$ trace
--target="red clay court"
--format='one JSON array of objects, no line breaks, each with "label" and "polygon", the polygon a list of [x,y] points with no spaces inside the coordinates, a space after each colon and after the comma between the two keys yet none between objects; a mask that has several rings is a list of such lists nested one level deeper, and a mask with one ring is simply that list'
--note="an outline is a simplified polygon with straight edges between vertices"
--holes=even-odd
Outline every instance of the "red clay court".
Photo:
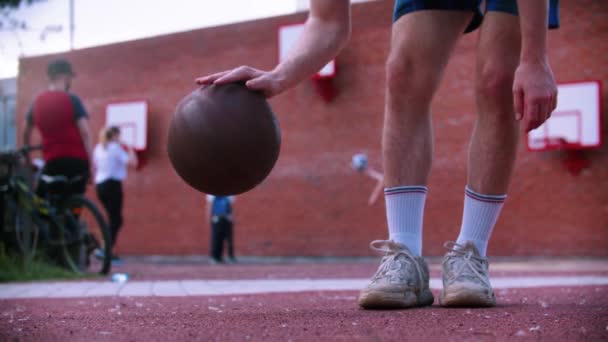
[{"label": "red clay court", "polygon": [[[263,263],[258,260],[247,260],[242,264],[222,266],[201,265],[198,261],[176,263],[145,259],[133,259],[115,270],[130,273],[130,280],[122,284],[103,279],[82,282],[11,284],[0,285],[0,339],[24,341],[77,341],[81,340],[146,341],[186,340],[217,341],[310,341],[497,340],[596,341],[608,340],[608,262],[603,259],[542,259],[531,261],[496,260],[491,264],[492,280],[498,300],[498,307],[486,309],[445,309],[436,305],[418,309],[365,311],[355,305],[358,291],[377,267],[376,260],[365,259],[357,260],[316,262],[309,260]],[[439,258],[431,262],[431,287],[436,295],[440,287]]]},{"label": "red clay court", "polygon": [[[383,203],[366,204],[375,183],[351,168],[352,155],[367,154],[371,168],[381,167],[380,133],[383,126],[385,67],[391,34],[393,1],[356,2],[352,6],[353,27],[351,40],[334,61],[337,66],[329,84],[308,80],[270,101],[282,129],[280,158],[267,179],[255,189],[240,196],[235,205],[235,244],[239,264],[215,266],[207,264],[210,231],[205,216],[205,196],[186,185],[176,174],[167,156],[167,134],[172,114],[179,99],[194,90],[194,77],[245,64],[271,69],[279,60],[281,30],[306,21],[305,12],[192,30],[38,56],[26,56],[19,61],[16,130],[21,133],[24,116],[36,94],[48,86],[45,72],[48,62],[60,56],[69,59],[78,74],[73,89],[84,100],[93,133],[111,122],[128,131],[137,125],[145,128],[138,137],[144,141],[139,154],[143,164],[125,180],[125,222],[115,252],[125,258],[125,265],[112,270],[130,274],[127,283],[112,282],[109,277],[83,281],[19,283],[0,284],[0,341],[483,341],[608,341],[608,144],[599,145],[607,138],[608,78],[608,1],[562,0],[560,29],[549,32],[549,57],[561,94],[576,84],[594,84],[593,100],[580,101],[579,92],[568,97],[594,106],[593,147],[571,151],[549,148],[545,130],[521,140],[508,201],[493,233],[490,251],[490,273],[499,306],[485,309],[444,309],[437,304],[421,309],[365,311],[357,307],[357,294],[377,269],[379,258],[370,258],[369,241],[386,236],[386,218]],[[441,289],[440,258],[444,253],[443,242],[457,236],[462,214],[468,140],[475,123],[475,70],[479,30],[459,39],[433,103],[433,130],[437,137],[434,165],[429,182],[429,197],[425,208],[424,255],[431,257],[431,288],[436,296]],[[583,123],[578,108],[562,108],[563,125],[554,125],[560,134],[580,141]],[[142,118],[120,123],[112,119],[122,106],[137,108]],[[321,95],[325,86],[336,92],[330,100]],[[87,197],[97,197],[90,186]]]}]

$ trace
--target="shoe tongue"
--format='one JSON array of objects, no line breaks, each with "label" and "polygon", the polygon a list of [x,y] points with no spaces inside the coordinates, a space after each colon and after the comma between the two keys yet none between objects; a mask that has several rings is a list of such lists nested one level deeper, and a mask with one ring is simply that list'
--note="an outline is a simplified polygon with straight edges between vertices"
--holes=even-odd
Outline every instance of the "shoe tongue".
[{"label": "shoe tongue", "polygon": [[404,253],[411,254],[411,253],[407,246],[404,244],[398,242],[392,241],[390,241],[388,245],[391,251],[391,252],[396,253],[402,252]]},{"label": "shoe tongue", "polygon": [[471,241],[467,241],[464,246],[464,250],[472,250],[476,256],[480,256],[479,250],[476,248],[475,244]]},{"label": "shoe tongue", "polygon": [[456,245],[453,247],[453,251],[468,252],[469,250],[473,252],[474,256],[480,256],[480,254],[478,250],[472,241],[468,240],[463,244]]}]

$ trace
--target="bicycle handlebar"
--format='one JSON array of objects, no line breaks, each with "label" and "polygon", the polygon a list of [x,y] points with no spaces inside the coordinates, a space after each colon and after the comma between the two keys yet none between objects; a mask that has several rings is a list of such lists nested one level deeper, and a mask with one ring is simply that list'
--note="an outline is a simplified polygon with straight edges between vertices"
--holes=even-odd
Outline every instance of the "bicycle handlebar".
[{"label": "bicycle handlebar", "polygon": [[15,162],[19,157],[24,156],[28,154],[33,151],[42,149],[42,145],[35,145],[31,146],[27,145],[21,147],[17,149],[12,149],[0,151],[0,162]]},{"label": "bicycle handlebar", "polygon": [[35,145],[29,146],[31,145],[25,145],[27,146],[23,146],[17,150],[20,154],[24,155],[37,150],[42,150],[43,146],[41,145]]}]

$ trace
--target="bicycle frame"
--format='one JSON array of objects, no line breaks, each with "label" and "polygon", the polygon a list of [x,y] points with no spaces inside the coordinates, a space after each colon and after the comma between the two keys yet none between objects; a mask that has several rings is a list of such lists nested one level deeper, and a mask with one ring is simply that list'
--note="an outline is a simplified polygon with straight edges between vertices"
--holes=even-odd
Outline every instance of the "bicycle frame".
[{"label": "bicycle frame", "polygon": [[[74,186],[78,187],[85,179],[84,175],[68,178],[61,175],[39,175],[37,183],[44,182],[45,189],[43,196],[33,190],[28,175],[23,175],[17,170],[22,164],[22,156],[36,148],[26,147],[20,149],[6,152],[0,152],[0,197],[2,208],[2,223],[10,223],[1,230],[3,241],[6,235],[10,246],[14,246],[27,260],[31,260],[36,252],[39,242],[44,246],[50,257],[78,274],[93,264],[89,259],[93,250],[99,247],[103,254],[102,261],[93,267],[102,274],[106,274],[110,271],[112,254],[111,247],[111,235],[102,215],[92,202],[82,195],[73,193]],[[91,231],[86,223],[91,223]]]},{"label": "bicycle frame", "polygon": [[[15,208],[9,208],[10,201],[5,202],[4,216],[11,211],[23,211],[35,225],[28,227],[21,233],[25,235],[31,234],[35,234],[35,240],[32,244],[32,250],[26,253],[33,257],[39,236],[41,233],[44,242],[50,246],[60,245],[73,242],[65,239],[66,235],[64,227],[65,217],[63,202],[67,196],[54,194],[48,194],[45,199],[37,195],[28,184],[26,177],[17,174],[15,170],[18,166],[20,156],[34,149],[38,149],[40,147],[27,147],[4,155],[0,161],[0,167],[2,167],[2,174],[4,181],[0,189],[0,195],[6,198],[13,197]],[[56,230],[59,240],[52,239],[52,234]],[[35,229],[35,232],[27,231],[29,229]],[[0,220],[6,220],[3,216]],[[23,250],[24,246],[18,246]]]}]

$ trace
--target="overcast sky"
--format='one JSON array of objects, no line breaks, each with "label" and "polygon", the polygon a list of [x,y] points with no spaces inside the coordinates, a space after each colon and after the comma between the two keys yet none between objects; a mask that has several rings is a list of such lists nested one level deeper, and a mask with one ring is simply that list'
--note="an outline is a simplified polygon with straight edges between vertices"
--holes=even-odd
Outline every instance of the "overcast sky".
[{"label": "overcast sky", "polygon": [[[75,0],[75,23],[74,48],[81,48],[200,28],[228,23],[292,13],[302,4],[303,0],[173,0],[169,1],[151,0]],[[27,31],[20,30],[14,31],[0,30],[0,78],[16,77],[18,66],[19,55],[29,56],[69,50],[69,0],[45,0],[30,5],[24,5],[18,10],[11,14],[14,18],[25,20],[29,27]]]}]

